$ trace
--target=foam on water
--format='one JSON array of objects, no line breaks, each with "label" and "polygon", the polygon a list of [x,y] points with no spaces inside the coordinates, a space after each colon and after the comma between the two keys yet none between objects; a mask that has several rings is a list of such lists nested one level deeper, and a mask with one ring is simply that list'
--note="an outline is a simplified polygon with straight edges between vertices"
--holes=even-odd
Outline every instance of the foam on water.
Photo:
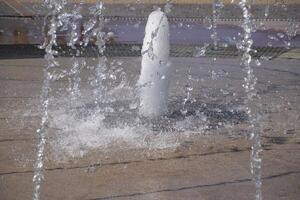
[{"label": "foam on water", "polygon": [[147,148],[162,149],[174,147],[178,145],[176,142],[176,136],[165,133],[166,134],[160,134],[158,138],[154,136],[158,134],[145,126],[136,126],[122,125],[118,127],[106,127],[103,121],[105,118],[101,115],[93,115],[82,119],[78,119],[74,116],[56,112],[55,115],[56,120],[53,122],[52,126],[61,130],[56,131],[56,136],[51,142],[53,156],[60,160],[62,159],[79,158],[94,150],[103,152],[108,151],[113,148],[116,149],[126,149]]},{"label": "foam on water", "polygon": [[91,89],[87,88],[81,90],[81,98],[69,105],[69,96],[58,94],[51,99],[52,104],[49,110],[49,116],[50,146],[51,148],[50,153],[54,159],[59,161],[63,160],[78,159],[94,151],[107,152],[116,150],[137,149],[158,149],[175,148],[186,138],[195,134],[200,135],[209,133],[211,129],[229,126],[244,120],[244,114],[236,108],[232,108],[225,105],[219,105],[219,109],[214,105],[209,105],[203,104],[199,101],[186,100],[185,96],[169,99],[169,105],[170,109],[168,114],[154,119],[140,116],[138,111],[139,105],[137,92],[136,88],[125,83],[115,87],[101,91],[102,95],[101,103],[97,105],[89,94]]},{"label": "foam on water", "polygon": [[[93,101],[87,98],[79,100],[75,103],[76,107],[71,107],[67,104],[69,97],[55,97],[51,102],[56,102],[49,111],[50,120],[49,121],[49,127],[52,136],[50,144],[52,156],[57,160],[65,160],[83,157],[90,152],[95,150],[103,152],[113,149],[134,149],[138,148],[145,149],[160,149],[173,148],[179,145],[178,139],[179,134],[183,135],[182,131],[188,132],[194,130],[197,120],[199,123],[197,129],[198,134],[202,133],[198,127],[203,126],[202,130],[206,130],[208,121],[206,119],[200,122],[198,116],[190,116],[180,120],[176,119],[171,120],[167,117],[156,119],[146,118],[138,115],[138,103],[136,97],[136,89],[133,87],[122,85],[122,87],[117,87],[107,91],[104,95],[107,99],[104,98],[100,100],[105,103],[96,106]],[[83,96],[87,91],[82,90]]]}]

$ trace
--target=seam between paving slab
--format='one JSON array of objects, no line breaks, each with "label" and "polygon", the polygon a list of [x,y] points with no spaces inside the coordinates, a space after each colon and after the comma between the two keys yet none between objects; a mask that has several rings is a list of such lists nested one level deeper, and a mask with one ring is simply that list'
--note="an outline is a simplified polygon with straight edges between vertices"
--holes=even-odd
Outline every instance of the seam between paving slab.
[{"label": "seam between paving slab", "polygon": [[[237,149],[224,151],[220,151],[204,153],[197,153],[186,155],[182,155],[170,157],[149,158],[147,158],[149,159],[118,162],[104,163],[98,163],[86,165],[79,166],[65,167],[61,167],[45,168],[45,171],[70,170],[79,169],[86,169],[90,167],[101,167],[108,166],[121,165],[125,165],[135,163],[142,163],[151,162],[162,161],[175,160],[186,159],[194,157],[198,157],[209,156],[219,154],[227,154],[244,152],[248,152],[250,149],[250,147],[247,147],[243,149]],[[25,171],[18,171],[4,172],[0,173],[0,177],[3,176],[18,174],[30,174],[34,172],[33,170],[29,170]],[[280,149],[273,149],[268,146],[269,147],[263,148],[263,149],[267,151],[280,151]],[[284,149],[282,150],[286,150],[288,149]]]},{"label": "seam between paving slab", "polygon": [[[179,188],[174,188],[158,190],[154,191],[144,192],[140,192],[128,194],[118,195],[104,197],[89,199],[87,200],[106,200],[119,198],[130,197],[141,196],[158,193],[167,192],[173,192],[185,190],[190,190],[194,189],[212,187],[226,185],[237,184],[247,182],[249,182],[253,180],[249,178],[244,178],[246,179],[240,179],[229,181],[225,181],[217,183],[209,184],[201,184],[199,185],[187,186]],[[277,174],[264,177],[262,177],[262,180],[267,180],[284,176],[292,175],[296,174],[300,174],[300,171],[288,171],[290,172],[285,172]]]}]

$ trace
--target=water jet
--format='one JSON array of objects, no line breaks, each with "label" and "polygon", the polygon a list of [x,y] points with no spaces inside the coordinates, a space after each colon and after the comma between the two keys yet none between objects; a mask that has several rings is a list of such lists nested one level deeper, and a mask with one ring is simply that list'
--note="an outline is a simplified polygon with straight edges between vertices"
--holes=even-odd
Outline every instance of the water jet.
[{"label": "water jet", "polygon": [[168,92],[169,84],[171,76],[171,65],[169,59],[170,44],[169,41],[169,25],[168,20],[165,14],[159,9],[154,11],[149,15],[145,30],[145,35],[142,48],[142,54],[141,71],[138,83],[140,87],[140,106],[139,110],[140,114],[148,117],[152,117],[159,116],[167,112],[167,104]]}]

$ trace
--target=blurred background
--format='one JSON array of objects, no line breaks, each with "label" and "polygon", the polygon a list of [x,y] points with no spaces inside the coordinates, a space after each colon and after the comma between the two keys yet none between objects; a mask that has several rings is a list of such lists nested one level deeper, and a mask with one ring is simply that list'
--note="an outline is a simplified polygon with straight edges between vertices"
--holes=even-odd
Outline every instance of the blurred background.
[{"label": "blurred background", "polygon": [[[113,37],[115,42],[120,43],[141,43],[143,36],[145,22],[150,12],[159,7],[165,10],[167,13],[173,29],[171,37],[171,43],[196,44],[202,44],[206,42],[211,43],[211,31],[213,12],[212,2],[217,0],[103,0],[105,11],[104,15],[106,22],[105,31],[114,33]],[[41,44],[43,41],[43,23],[47,12],[41,0],[2,0],[0,3],[0,45],[17,44]],[[279,42],[280,38],[276,39],[268,37],[269,33],[273,31],[284,31],[285,34],[288,29],[293,29],[291,34],[294,40],[290,45],[299,46],[299,40],[296,35],[299,30],[300,8],[300,0],[256,0],[253,7],[253,16],[257,26],[258,34],[254,35],[255,45],[267,46],[267,42],[272,42],[272,46],[284,46],[284,42]],[[216,22],[218,25],[220,40],[226,43],[230,43],[232,39],[239,31],[238,27],[241,25],[241,11],[237,0],[222,0],[217,5],[221,10]],[[83,16],[81,24],[89,17],[89,9],[96,1],[88,0],[75,0],[65,9],[79,9]],[[59,33],[58,37],[60,43],[64,43],[68,33]],[[78,33],[83,29],[82,25],[78,25]],[[266,33],[263,37],[259,31],[263,31]]]}]

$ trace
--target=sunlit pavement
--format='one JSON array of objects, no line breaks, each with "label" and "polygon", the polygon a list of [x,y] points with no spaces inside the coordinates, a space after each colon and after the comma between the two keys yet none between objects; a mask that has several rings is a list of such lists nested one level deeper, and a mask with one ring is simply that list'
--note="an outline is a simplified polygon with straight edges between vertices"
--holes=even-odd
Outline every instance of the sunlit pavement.
[{"label": "sunlit pavement", "polygon": [[[242,122],[230,127],[222,127],[205,131],[206,136],[197,131],[189,135],[181,133],[168,133],[177,137],[175,146],[161,149],[147,148],[147,145],[158,139],[164,143],[163,135],[150,134],[144,139],[135,138],[127,146],[125,141],[118,146],[93,146],[84,156],[72,157],[68,159],[69,154],[64,154],[64,146],[58,146],[54,150],[52,144],[62,139],[56,136],[57,130],[52,130],[47,147],[47,156],[45,174],[45,180],[42,186],[42,199],[48,200],[73,199],[143,199],[148,200],[153,199],[174,200],[189,199],[224,200],[231,199],[248,200],[253,199],[254,187],[249,171],[249,164],[250,142],[244,137],[249,125]],[[296,199],[300,196],[299,189],[300,167],[299,128],[300,74],[299,61],[294,59],[287,59],[277,58],[270,61],[264,61],[261,66],[254,67],[254,71],[258,78],[258,83],[257,87],[262,105],[261,113],[266,113],[267,118],[260,121],[262,127],[261,132],[263,144],[263,167],[262,171],[264,199],[269,200]],[[0,144],[0,197],[5,200],[20,199],[30,199],[32,194],[32,187],[33,163],[35,158],[36,130],[40,124],[39,109],[39,96],[42,86],[42,72],[45,61],[41,59],[9,59],[0,61]],[[215,65],[211,64],[212,60],[208,58],[171,58],[175,70],[171,91],[176,96],[184,96],[183,89],[187,83],[189,73],[193,78],[190,83],[194,85],[193,96],[198,97],[202,101],[210,104],[212,100],[219,105],[231,103],[237,106],[241,104],[244,94],[242,86],[244,73],[240,67],[238,59],[217,59]],[[128,58],[116,58],[109,58],[109,63],[120,63],[120,67],[126,71],[126,75],[132,79],[131,84],[134,84],[140,68],[140,59],[136,57]],[[86,69],[82,73],[82,91],[89,91],[91,87],[86,84]],[[67,81],[61,80],[52,85],[53,90],[66,87]],[[83,140],[80,146],[76,147],[70,152],[75,154],[87,148]],[[59,58],[62,67],[69,67],[70,58]],[[211,70],[215,71],[219,78],[211,79]],[[145,146],[141,149],[130,144],[139,143]],[[61,159],[57,158],[57,153],[64,155]]]}]

